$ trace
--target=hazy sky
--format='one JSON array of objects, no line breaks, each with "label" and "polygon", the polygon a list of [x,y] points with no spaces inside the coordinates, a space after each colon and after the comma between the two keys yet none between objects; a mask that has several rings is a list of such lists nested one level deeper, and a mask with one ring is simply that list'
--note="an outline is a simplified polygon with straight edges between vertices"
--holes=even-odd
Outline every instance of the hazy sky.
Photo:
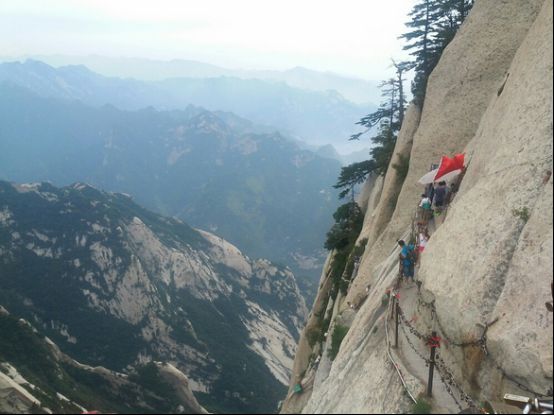
[{"label": "hazy sky", "polygon": [[195,0],[11,0],[0,0],[0,56],[44,55],[51,54],[83,55],[94,54],[110,56],[143,57],[166,60],[178,58],[197,60],[232,68],[284,69],[299,65],[320,70],[326,70],[378,80],[389,76],[390,58],[406,56],[398,37],[405,29],[404,23],[415,0]]}]

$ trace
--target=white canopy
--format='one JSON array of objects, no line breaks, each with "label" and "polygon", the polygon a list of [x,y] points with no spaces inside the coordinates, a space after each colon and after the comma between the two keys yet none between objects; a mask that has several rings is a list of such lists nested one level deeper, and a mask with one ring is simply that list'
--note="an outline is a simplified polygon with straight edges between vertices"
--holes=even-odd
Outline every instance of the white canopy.
[{"label": "white canopy", "polygon": [[434,177],[435,177],[438,171],[438,167],[437,169],[432,170],[427,173],[418,180],[418,183],[424,185],[426,185],[431,183],[434,181]]},{"label": "white canopy", "polygon": [[[427,173],[418,180],[418,183],[423,185],[427,185],[432,183],[435,181],[435,177],[438,172],[439,168],[436,169],[431,171]],[[458,169],[448,173],[444,175],[437,180],[449,182],[456,178],[462,171],[462,169]]]}]

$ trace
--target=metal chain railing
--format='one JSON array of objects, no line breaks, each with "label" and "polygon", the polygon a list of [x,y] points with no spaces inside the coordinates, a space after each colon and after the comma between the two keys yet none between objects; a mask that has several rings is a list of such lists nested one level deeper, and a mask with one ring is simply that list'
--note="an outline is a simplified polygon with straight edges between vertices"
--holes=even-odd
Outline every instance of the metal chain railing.
[{"label": "metal chain railing", "polygon": [[455,341],[451,338],[448,335],[442,324],[436,309],[434,301],[426,302],[422,299],[419,292],[420,297],[418,300],[418,310],[420,306],[428,309],[431,313],[432,320],[436,322],[440,332],[448,345],[453,346],[459,347],[463,348],[473,346],[482,348],[486,356],[488,353],[486,346],[486,335],[488,328],[498,321],[498,318],[494,319],[492,322],[485,324],[485,328],[482,334],[479,339],[469,341],[461,342]]},{"label": "metal chain railing", "polygon": [[[455,380],[451,370],[447,366],[444,360],[440,355],[435,355],[434,364],[437,369],[439,377],[447,392],[452,398],[458,408],[463,411],[462,402],[464,402],[472,408],[478,409],[479,405],[471,398]],[[406,317],[399,304],[397,305],[401,324],[400,327],[408,345],[417,356],[424,362],[427,368],[432,362],[422,354],[412,341],[409,336],[408,332],[415,336],[417,339],[422,340],[428,345],[435,347],[440,347],[441,338],[436,336],[427,335],[418,331]],[[454,388],[461,397],[459,399],[454,392]],[[432,309],[435,312],[434,306]]]},{"label": "metal chain railing", "polygon": [[456,397],[453,391],[452,386],[452,382],[445,378],[445,376],[443,370],[442,371],[437,364],[437,371],[442,384],[444,385],[445,389],[447,392],[452,398],[459,410],[462,412],[463,408],[460,402]]},{"label": "metal chain railing", "polygon": [[506,379],[515,384],[519,388],[538,397],[551,397],[553,394],[552,388],[545,393],[536,391],[520,382],[512,376],[510,375],[500,366],[489,352],[487,346],[487,330],[500,319],[494,318],[491,322],[484,324],[484,329],[482,334],[479,339],[463,342],[457,342],[453,340],[447,335],[446,331],[442,325],[436,309],[434,301],[426,302],[420,297],[418,300],[418,307],[421,306],[428,309],[431,313],[432,317],[437,323],[440,332],[448,345],[464,348],[467,347],[480,347],[485,355],[491,359],[496,369],[500,371]]},{"label": "metal chain railing", "polygon": [[[523,384],[505,371],[490,354],[487,348],[487,330],[498,321],[498,317],[487,323],[481,324],[484,328],[482,333],[477,339],[465,341],[456,341],[449,337],[443,326],[436,309],[435,301],[425,302],[421,294],[421,281],[418,285],[417,311],[421,312],[422,307],[427,309],[431,315],[431,321],[436,323],[442,338],[433,331],[431,335],[420,332],[414,326],[411,320],[407,319],[405,314],[400,306],[398,293],[402,279],[402,270],[399,270],[399,275],[392,294],[396,297],[397,327],[396,337],[398,338],[398,324],[410,349],[430,368],[430,384],[432,380],[432,368],[435,367],[444,386],[446,391],[452,398],[458,408],[463,411],[462,403],[467,404],[471,409],[484,412],[480,405],[464,391],[461,385],[456,382],[453,374],[442,357],[438,354],[434,357],[434,349],[440,346],[441,341],[448,345],[462,348],[471,347],[478,347],[482,349],[483,354],[491,359],[494,365],[503,375],[507,379],[517,385],[520,389],[539,397],[552,397],[552,386],[547,393],[540,393]],[[416,228],[419,233],[420,225],[428,225],[419,216],[420,212],[417,208],[415,213],[412,217],[410,233],[410,241],[416,240]],[[426,343],[432,350],[431,359],[426,358],[418,349],[412,340],[409,334]],[[403,377],[397,365],[389,354],[391,362],[398,372],[402,382],[406,388]],[[464,176],[463,174],[458,179],[458,187]],[[387,321],[385,321],[385,326],[388,338]],[[413,401],[413,396],[408,392]],[[391,313],[392,317],[392,308],[390,308]],[[429,394],[431,389],[429,385]]]},{"label": "metal chain railing", "polygon": [[398,305],[398,309],[400,318],[402,322],[408,329],[411,333],[421,340],[423,340],[427,341],[429,337],[429,335],[424,334],[420,332],[414,327],[413,326],[410,321],[407,320],[405,314],[399,304]]},{"label": "metal chain railing", "polygon": [[[525,385],[506,373],[504,369],[499,365],[489,353],[486,347],[486,343],[487,339],[486,335],[489,327],[498,321],[498,318],[486,324],[482,334],[479,339],[473,341],[461,342],[457,342],[453,341],[447,337],[445,331],[439,321],[434,302],[427,303],[420,299],[418,303],[429,309],[432,314],[432,318],[438,323],[441,333],[451,345],[463,348],[471,346],[482,348],[485,356],[490,357],[495,366],[503,375],[507,379],[515,384],[521,389],[538,397],[547,397],[552,396],[552,387],[547,393],[540,393]],[[470,396],[456,380],[452,372],[448,367],[444,359],[438,353],[433,361],[440,379],[447,393],[449,394],[460,411],[464,409],[463,402],[470,408],[476,411],[484,412],[480,405]],[[411,350],[425,363],[426,367],[430,366],[431,361],[422,354],[411,339],[410,334],[429,345],[433,342],[440,347],[441,338],[427,335],[417,330],[412,323],[406,316],[400,305],[398,296],[396,299],[399,318],[400,327],[404,337]]]},{"label": "metal chain railing", "polygon": [[408,334],[404,325],[400,325],[401,329],[409,346],[417,356],[425,362],[426,366],[428,366],[430,362],[428,358],[425,357],[422,353],[418,351],[416,347],[411,340]]},{"label": "metal chain railing", "polygon": [[454,398],[452,388],[453,386],[458,392],[460,396],[460,400],[463,401],[471,407],[474,408],[480,408],[480,405],[471,398],[455,380],[454,376],[451,371],[447,366],[444,360],[440,355],[437,355],[435,361],[437,369],[442,378],[447,382],[448,386],[447,390],[450,389],[450,393]]}]

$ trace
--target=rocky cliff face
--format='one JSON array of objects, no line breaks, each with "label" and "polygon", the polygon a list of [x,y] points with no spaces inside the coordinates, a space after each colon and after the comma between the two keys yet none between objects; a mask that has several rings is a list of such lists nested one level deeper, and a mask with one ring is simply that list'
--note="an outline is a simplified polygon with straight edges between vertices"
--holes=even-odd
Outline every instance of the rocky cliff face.
[{"label": "rocky cliff face", "polygon": [[[289,396],[283,408],[284,412],[326,413],[331,412],[409,412],[412,402],[406,390],[415,398],[425,390],[427,370],[420,355],[429,356],[429,347],[412,333],[430,334],[435,329],[443,339],[440,351],[440,371],[446,382],[436,377],[432,402],[434,411],[457,412],[462,408],[486,401],[499,406],[503,393],[552,394],[552,317],[543,305],[551,296],[552,267],[552,1],[477,1],[469,17],[447,49],[430,78],[420,121],[414,121],[415,128],[402,127],[405,135],[411,129],[410,167],[391,216],[391,206],[370,200],[383,200],[398,191],[387,185],[388,172],[383,185],[372,180],[366,193],[367,216],[362,236],[370,238],[357,273],[347,295],[333,313],[332,321],[351,326],[331,367],[324,366],[308,357],[319,351],[306,345],[309,325],[301,339]],[[470,162],[460,189],[445,217],[432,221],[437,228],[422,256],[417,274],[422,288],[404,282],[400,289],[400,303],[406,318],[397,351],[388,348],[387,335],[392,336],[385,292],[394,287],[398,270],[396,240],[409,236],[413,216],[422,190],[415,182],[442,156],[465,151]],[[292,386],[298,382],[309,385],[311,372],[323,380],[301,394],[293,394]],[[328,295],[323,284],[319,294],[321,302]],[[323,344],[329,345],[330,332]],[[380,215],[385,219],[381,222],[374,220]]]},{"label": "rocky cliff face", "polygon": [[16,185],[0,181],[0,303],[16,314],[29,320],[60,345],[61,349],[84,363],[122,370],[131,365],[157,360],[169,362],[189,376],[191,388],[210,409],[221,411],[237,411],[274,410],[289,376],[300,327],[307,311],[292,273],[265,260],[252,261],[227,241],[206,232],[196,231],[178,220],[164,218],[141,208],[125,195],[104,193],[82,183],[60,189],[45,183]]},{"label": "rocky cliff face", "polygon": [[91,411],[126,413],[207,413],[198,403],[189,387],[189,382],[185,375],[169,363],[152,362],[134,367],[126,373],[117,372],[100,366],[93,367],[79,363],[62,352],[49,338],[44,336],[26,320],[14,316],[0,306],[0,327],[2,334],[0,341],[0,412],[5,413],[79,413]]}]

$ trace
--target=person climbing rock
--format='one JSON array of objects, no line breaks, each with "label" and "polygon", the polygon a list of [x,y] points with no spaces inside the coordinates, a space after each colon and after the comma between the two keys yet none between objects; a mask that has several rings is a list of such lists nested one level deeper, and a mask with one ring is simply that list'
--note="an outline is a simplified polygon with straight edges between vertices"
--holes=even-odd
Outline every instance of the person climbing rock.
[{"label": "person climbing rock", "polygon": [[401,263],[401,276],[405,277],[406,279],[410,279],[414,280],[415,248],[413,244],[406,244],[404,240],[399,240],[398,243],[401,248],[401,251],[399,255],[399,259]]}]

